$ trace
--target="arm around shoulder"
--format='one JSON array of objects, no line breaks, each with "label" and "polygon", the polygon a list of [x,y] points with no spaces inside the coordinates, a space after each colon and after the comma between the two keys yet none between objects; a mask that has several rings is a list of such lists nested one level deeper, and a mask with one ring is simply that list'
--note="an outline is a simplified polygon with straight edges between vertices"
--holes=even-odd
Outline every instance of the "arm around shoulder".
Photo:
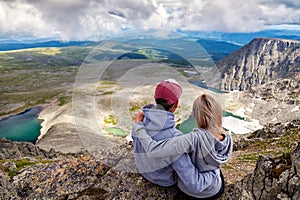
[{"label": "arm around shoulder", "polygon": [[213,183],[217,177],[217,174],[213,171],[199,172],[199,170],[193,165],[191,160],[188,154],[184,154],[176,160],[172,165],[173,169],[175,170],[178,175],[180,179],[180,184],[183,184],[186,189],[190,191],[188,192],[195,193],[199,193],[203,191]]},{"label": "arm around shoulder", "polygon": [[191,152],[194,148],[195,133],[191,133],[159,141],[154,140],[148,135],[144,125],[141,123],[139,123],[134,125],[133,130],[134,137],[138,138],[146,152],[149,157],[155,158],[167,156],[181,155],[182,154]]}]

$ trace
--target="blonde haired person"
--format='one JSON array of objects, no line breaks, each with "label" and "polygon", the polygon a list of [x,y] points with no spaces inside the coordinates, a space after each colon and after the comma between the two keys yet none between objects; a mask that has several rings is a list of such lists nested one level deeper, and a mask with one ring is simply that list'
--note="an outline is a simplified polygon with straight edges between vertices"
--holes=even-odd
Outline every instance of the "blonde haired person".
[{"label": "blonde haired person", "polygon": [[148,135],[142,122],[143,114],[139,113],[136,118],[136,124],[133,128],[135,129],[135,137],[138,137],[149,157],[156,158],[169,156],[171,159],[185,153],[189,154],[193,163],[200,172],[215,171],[218,175],[216,179],[212,180],[208,187],[203,190],[199,191],[192,190],[181,183],[180,177],[178,180],[178,186],[180,190],[180,195],[187,195],[183,198],[211,199],[215,199],[221,196],[224,191],[224,179],[220,169],[220,165],[228,161],[232,153],[232,137],[224,131],[222,127],[222,108],[219,102],[217,101],[211,96],[207,94],[203,94],[196,98],[193,104],[193,109],[192,113],[197,126],[193,131],[187,134],[159,141],[152,140],[152,138]]}]

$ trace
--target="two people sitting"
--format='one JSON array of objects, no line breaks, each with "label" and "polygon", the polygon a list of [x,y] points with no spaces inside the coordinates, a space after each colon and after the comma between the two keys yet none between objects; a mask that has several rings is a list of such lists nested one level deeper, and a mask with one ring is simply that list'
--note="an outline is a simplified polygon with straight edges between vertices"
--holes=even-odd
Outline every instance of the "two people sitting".
[{"label": "two people sitting", "polygon": [[224,179],[220,167],[224,163],[228,161],[232,152],[232,137],[224,131],[222,127],[222,110],[221,106],[214,98],[207,94],[203,94],[197,97],[193,104],[192,114],[198,127],[188,134],[183,134],[175,128],[174,113],[179,103],[179,99],[182,93],[182,89],[178,83],[172,79],[160,82],[156,87],[154,97],[157,105],[150,104],[143,107],[143,111],[138,114],[136,118],[136,123],[133,127],[132,133],[134,149],[134,154],[136,165],[143,177],[153,183],[166,187],[177,184],[181,197],[185,199],[191,198],[202,199],[215,199],[221,196],[224,191]]}]

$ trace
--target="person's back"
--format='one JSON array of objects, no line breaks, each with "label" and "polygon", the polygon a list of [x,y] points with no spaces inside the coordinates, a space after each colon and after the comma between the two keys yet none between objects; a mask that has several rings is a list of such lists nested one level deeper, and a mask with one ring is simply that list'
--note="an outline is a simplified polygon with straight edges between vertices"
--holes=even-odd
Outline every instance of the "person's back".
[{"label": "person's back", "polygon": [[[175,129],[175,121],[173,112],[177,109],[178,101],[182,92],[181,88],[175,80],[172,79],[170,80],[163,81],[156,86],[154,98],[156,102],[156,106],[152,104],[147,105],[143,109],[144,116],[145,116],[143,121],[146,128],[152,138],[157,141],[173,137],[182,133]],[[171,165],[165,163],[169,163],[170,159],[168,157],[158,158],[147,158],[143,147],[138,139],[133,137],[133,140],[136,165],[142,175],[147,179],[152,182],[162,186],[171,186],[177,182],[177,176],[174,170]]]},{"label": "person's back", "polygon": [[[141,174],[148,180],[159,185],[164,186],[171,186],[177,182],[177,176],[174,170],[171,165],[167,164],[170,161],[168,157],[156,158],[146,158],[146,154],[144,149],[141,143],[137,138],[133,138],[134,149],[136,166],[137,166]],[[154,105],[149,104],[143,108],[144,116],[144,124],[149,134],[154,140],[158,141],[176,136],[180,134],[174,127],[175,125],[174,118],[174,114],[170,112],[160,109],[156,109],[158,108]]]},{"label": "person's back", "polygon": [[190,154],[193,161],[197,161],[199,162],[194,162],[200,171],[205,171],[220,167],[221,163],[229,159],[232,151],[232,144],[230,135],[226,136],[225,132],[222,127],[222,108],[220,103],[216,99],[211,96],[207,94],[203,94],[196,98],[193,104],[193,109],[192,113],[196,123],[198,127],[193,130],[196,134],[193,135],[199,138],[194,140],[194,149]]}]

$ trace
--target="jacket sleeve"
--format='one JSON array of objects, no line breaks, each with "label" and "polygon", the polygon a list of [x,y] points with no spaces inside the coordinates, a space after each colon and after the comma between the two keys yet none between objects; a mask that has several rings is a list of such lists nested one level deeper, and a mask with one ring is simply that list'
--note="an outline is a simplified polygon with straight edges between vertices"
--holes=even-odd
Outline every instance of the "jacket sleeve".
[{"label": "jacket sleeve", "polygon": [[164,139],[166,140],[157,141],[153,140],[148,134],[142,122],[139,123],[134,125],[133,128],[133,137],[134,137],[138,138],[146,152],[148,156],[154,158],[170,156],[176,156],[193,151],[196,138],[194,132],[188,133],[190,134],[181,135],[176,137],[170,138]]},{"label": "jacket sleeve", "polygon": [[217,174],[213,171],[199,172],[199,170],[192,164],[191,159],[188,154],[184,154],[181,156],[175,161],[172,164],[173,169],[175,170],[178,176],[187,189],[192,193],[198,193],[203,191],[204,190],[214,182],[217,177]]}]

